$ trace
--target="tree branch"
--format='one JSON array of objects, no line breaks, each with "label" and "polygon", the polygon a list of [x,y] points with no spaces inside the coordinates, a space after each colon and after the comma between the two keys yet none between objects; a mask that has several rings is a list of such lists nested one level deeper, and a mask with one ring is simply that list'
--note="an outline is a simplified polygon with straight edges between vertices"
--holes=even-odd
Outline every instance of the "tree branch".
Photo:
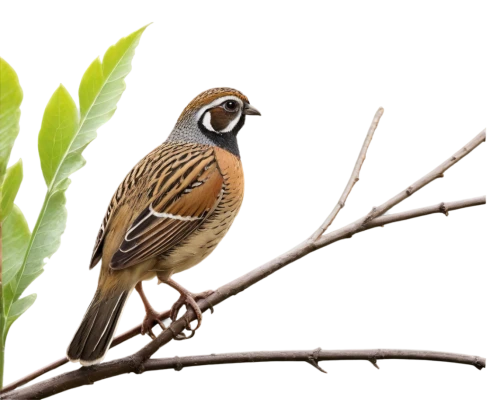
[{"label": "tree branch", "polygon": [[377,361],[381,360],[396,359],[433,361],[465,364],[473,366],[480,370],[486,367],[486,359],[480,357],[460,354],[429,351],[381,349],[369,350],[323,350],[319,348],[314,350],[290,351],[268,351],[216,354],[197,356],[178,357],[147,360],[144,364],[144,371],[171,369],[180,370],[186,367],[209,365],[263,362],[294,362],[298,361],[316,364],[321,361],[365,360],[370,362],[378,368]]},{"label": "tree branch", "polygon": [[128,358],[81,369],[63,374],[30,387],[5,394],[1,399],[36,399],[45,398],[69,389],[89,384],[115,376],[127,373],[134,373],[138,374],[149,371],[173,369],[179,371],[187,367],[210,365],[267,362],[306,362],[323,372],[327,372],[319,367],[318,362],[324,361],[362,360],[371,362],[378,370],[377,360],[394,359],[419,360],[447,362],[464,364],[474,366],[480,370],[486,366],[486,359],[479,357],[460,354],[429,351],[381,349],[367,350],[323,350],[319,348],[314,350],[245,352],[168,358],[150,359],[137,363],[132,359]]},{"label": "tree branch", "polygon": [[373,119],[357,160],[350,178],[338,202],[330,214],[317,231],[309,238],[314,241],[324,234],[324,233],[332,223],[341,209],[343,208],[352,189],[359,179],[360,170],[366,157],[367,151],[379,122],[383,114],[384,110],[381,106],[377,111]]},{"label": "tree branch", "polygon": [[[470,153],[486,139],[484,130],[459,151],[432,171],[401,192],[378,207],[373,208],[367,215],[343,227],[325,235],[323,233],[328,227],[342,207],[333,211],[313,236],[281,255],[244,275],[221,287],[208,297],[198,302],[202,312],[239,293],[287,265],[318,249],[366,230],[392,223],[435,213],[448,213],[448,211],[485,204],[485,197],[451,202],[388,215],[383,215],[390,209],[411,195],[439,177],[443,177],[444,172]],[[181,318],[174,322],[155,339],[131,356],[87,368],[82,368],[69,374],[96,369],[107,376],[112,376],[133,371],[137,372],[158,349],[182,333],[195,318],[194,313],[189,309]],[[362,148],[352,175],[339,202],[343,205],[358,176],[370,142],[379,119],[382,114],[380,109],[376,114]],[[32,396],[39,395],[38,389],[58,379],[63,379],[60,392],[77,386],[72,386],[73,374],[68,378],[62,378],[69,375],[64,374],[59,376],[18,391],[7,394],[12,396],[19,392],[28,393]],[[3,393],[29,381],[65,363],[62,359],[12,384],[5,387]],[[140,325],[114,339],[113,346],[118,344],[138,334],[140,330]],[[313,238],[321,231],[317,239]],[[169,312],[164,312],[165,317]]]},{"label": "tree branch", "polygon": [[486,141],[486,132],[484,129],[468,143],[449,158],[433,170],[415,182],[406,189],[384,203],[371,212],[370,218],[375,218],[384,214],[389,210],[404,200],[436,179],[444,177],[444,172],[446,171],[462,159],[482,143]]},{"label": "tree branch", "polygon": [[450,211],[486,204],[486,196],[482,196],[474,198],[450,202],[444,202],[429,206],[392,214],[385,215],[372,219],[370,214],[352,223],[334,231],[320,238],[315,244],[319,248],[324,247],[337,241],[350,238],[355,234],[377,227],[382,227],[389,224],[428,215],[438,213],[444,213],[447,217]]}]

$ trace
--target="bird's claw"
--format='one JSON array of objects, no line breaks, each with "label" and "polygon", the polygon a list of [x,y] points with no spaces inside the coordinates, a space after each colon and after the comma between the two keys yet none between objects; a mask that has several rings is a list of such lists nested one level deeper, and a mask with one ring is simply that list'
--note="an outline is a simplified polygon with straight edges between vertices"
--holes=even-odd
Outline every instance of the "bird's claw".
[{"label": "bird's claw", "polygon": [[[171,309],[171,318],[172,322],[176,322],[180,308],[184,305],[191,308],[195,312],[197,321],[197,326],[193,329],[191,326],[189,320],[187,323],[186,329],[194,333],[201,325],[202,317],[202,313],[197,303],[197,300],[204,299],[213,293],[212,289],[207,291],[195,294],[187,292],[182,294],[179,298],[174,304]],[[188,337],[180,339],[181,340],[187,339],[192,337],[192,335],[188,336]],[[209,304],[211,310],[213,313],[213,308],[211,304]]]},{"label": "bird's claw", "polygon": [[152,340],[156,339],[156,335],[153,332],[152,328],[157,324],[161,327],[162,330],[165,330],[166,328],[161,319],[159,313],[153,310],[147,312],[142,324],[141,329],[141,335],[149,334],[148,335]]}]

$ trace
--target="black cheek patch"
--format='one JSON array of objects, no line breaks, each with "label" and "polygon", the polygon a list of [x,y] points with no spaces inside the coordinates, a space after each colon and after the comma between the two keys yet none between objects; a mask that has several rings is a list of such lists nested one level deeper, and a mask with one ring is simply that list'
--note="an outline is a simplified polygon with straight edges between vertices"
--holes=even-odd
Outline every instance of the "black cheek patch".
[{"label": "black cheek patch", "polygon": [[238,113],[232,113],[228,112],[220,107],[209,110],[211,114],[211,125],[215,131],[220,132],[227,128],[233,119],[237,117]]}]

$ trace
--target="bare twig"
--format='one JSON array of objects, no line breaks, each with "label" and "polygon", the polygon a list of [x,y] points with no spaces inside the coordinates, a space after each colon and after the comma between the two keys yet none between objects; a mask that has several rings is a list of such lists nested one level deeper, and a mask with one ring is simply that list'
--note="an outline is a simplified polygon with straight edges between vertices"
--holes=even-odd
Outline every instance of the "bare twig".
[{"label": "bare twig", "polygon": [[464,208],[482,205],[486,204],[486,196],[478,197],[464,200],[449,202],[443,202],[435,205],[406,211],[382,216],[378,217],[367,224],[367,229],[371,229],[373,227],[383,226],[391,223],[428,215],[436,213],[442,213],[448,216],[449,211],[452,211]]},{"label": "bare twig", "polygon": [[[380,206],[376,207],[365,216],[343,227],[325,235],[320,235],[317,240],[308,239],[297,246],[265,264],[221,287],[208,297],[198,302],[202,312],[239,293],[287,265],[318,249],[340,240],[352,237],[353,235],[366,230],[392,223],[435,213],[448,213],[448,211],[485,204],[485,197],[483,197],[440,204],[389,215],[384,215],[388,210],[437,178],[443,176],[444,172],[472,151],[486,139],[484,130],[457,153],[409,187]],[[180,319],[173,323],[154,340],[149,343],[136,353],[130,356],[96,366],[89,369],[97,369],[107,376],[114,376],[130,370],[140,372],[148,359],[161,347],[180,334],[195,317],[193,311],[189,310]],[[38,394],[37,388],[68,375],[64,374],[59,377],[53,378],[22,390],[23,393]],[[140,330],[139,326],[116,339],[114,343],[120,338],[124,337],[120,342],[138,334]],[[78,375],[72,375],[61,386],[65,390],[77,386],[72,386],[72,379]],[[359,158],[352,176],[358,173],[362,163]],[[25,383],[35,378],[28,379],[24,378],[17,382]],[[73,373],[80,371],[88,372],[89,368],[81,368]],[[42,368],[42,374],[52,369]],[[36,377],[42,375],[35,373],[29,375]],[[364,148],[370,143],[365,140]],[[333,220],[335,215],[325,221]],[[360,156],[367,152],[362,150]],[[16,385],[10,384],[6,389]],[[346,193],[345,199],[349,193],[350,189]]]},{"label": "bare twig", "polygon": [[326,372],[318,366],[318,362],[323,361],[361,360],[368,361],[377,366],[377,360],[399,359],[436,361],[465,364],[481,369],[486,366],[486,360],[480,357],[450,353],[427,351],[379,349],[369,350],[323,350],[319,348],[314,350],[290,351],[269,351],[232,353],[197,356],[177,357],[145,360],[139,364],[123,359],[66,373],[29,387],[5,394],[1,399],[39,399],[48,397],[69,389],[89,384],[118,375],[129,373],[134,373],[138,374],[149,371],[172,369],[180,371],[184,368],[198,366],[224,364],[251,363],[260,362],[306,362],[311,364],[321,371]]},{"label": "bare twig", "polygon": [[[312,351],[308,350],[298,351],[270,351],[217,354],[202,356],[194,356],[157,359],[150,359],[145,362],[145,371],[153,370],[174,369],[178,370],[187,367],[207,365],[227,364],[257,362],[288,362],[301,361],[317,363],[321,361],[364,360],[376,364],[378,360],[398,359],[435,361],[465,364],[473,366],[480,370],[486,367],[486,359],[480,357],[460,354],[429,351],[381,349],[369,350],[324,350],[319,348]],[[320,372],[326,372],[320,368]]]},{"label": "bare twig", "polygon": [[[433,170],[421,178],[404,190],[381,205],[372,209],[367,215],[348,225],[342,228],[322,236],[316,242],[320,248],[339,240],[339,235],[341,239],[350,237],[354,234],[372,227],[370,223],[375,219],[383,215],[389,210],[407,198],[433,181],[438,178],[444,177],[444,172],[453,166],[486,140],[486,135],[484,130],[474,138],[457,152]],[[400,220],[396,219],[393,223]]]},{"label": "bare twig", "polygon": [[317,247],[320,248],[341,240],[351,238],[354,234],[377,227],[382,227],[389,224],[432,214],[439,213],[443,213],[446,215],[449,211],[486,204],[486,197],[482,196],[474,198],[444,203],[444,202],[434,205],[410,210],[398,213],[390,214],[381,216],[374,219],[370,219],[370,214],[352,223],[323,236],[315,242]]},{"label": "bare twig", "polygon": [[309,238],[314,241],[324,234],[324,233],[332,223],[341,209],[343,208],[352,189],[358,180],[361,168],[366,157],[367,151],[379,122],[384,112],[384,110],[381,106],[377,111],[373,119],[353,170],[350,178],[338,202],[330,214],[317,231]]},{"label": "bare twig", "polygon": [[458,151],[433,170],[418,180],[401,192],[378,207],[371,214],[371,218],[375,218],[386,213],[389,210],[416,192],[436,179],[444,177],[444,172],[446,171],[470,153],[477,147],[486,140],[486,131],[484,130]]}]

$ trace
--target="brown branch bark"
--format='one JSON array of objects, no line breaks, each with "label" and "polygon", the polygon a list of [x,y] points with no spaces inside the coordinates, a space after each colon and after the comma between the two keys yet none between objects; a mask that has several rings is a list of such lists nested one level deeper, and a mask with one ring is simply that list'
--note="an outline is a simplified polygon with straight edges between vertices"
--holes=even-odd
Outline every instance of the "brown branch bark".
[{"label": "brown branch bark", "polygon": [[186,367],[210,365],[263,362],[305,362],[309,363],[322,372],[327,372],[319,367],[318,362],[323,361],[363,360],[371,362],[378,370],[377,361],[393,359],[420,360],[456,363],[474,366],[480,370],[486,367],[486,359],[480,357],[460,354],[430,351],[382,349],[366,350],[325,350],[318,348],[314,350],[284,351],[270,351],[246,352],[180,357],[147,360],[144,364],[144,371],[174,369],[178,371]]},{"label": "brown branch bark", "polygon": [[370,144],[381,117],[382,117],[384,110],[381,106],[376,113],[371,124],[357,160],[349,180],[338,202],[328,217],[318,229],[310,238],[312,240],[316,240],[324,234],[324,233],[332,223],[340,211],[344,206],[349,195],[352,189],[359,179],[359,175]]},{"label": "brown branch bark", "polygon": [[[265,264],[221,287],[207,298],[198,302],[202,312],[239,293],[287,265],[318,249],[366,230],[392,223],[435,213],[447,213],[452,210],[484,204],[487,200],[483,197],[446,203],[440,203],[436,205],[388,215],[383,215],[390,209],[411,195],[439,177],[443,177],[444,172],[470,153],[486,139],[484,130],[460,150],[432,171],[398,194],[380,206],[372,209],[368,214],[352,223],[325,235],[321,233],[316,240],[309,239]],[[154,340],[133,355],[94,367],[81,368],[73,373],[77,374],[79,370],[84,375],[88,369],[97,369],[105,375],[114,376],[132,370],[140,369],[151,356],[161,347],[183,332],[196,315],[189,309],[180,319],[173,323]],[[2,393],[27,382],[65,363],[62,359],[6,387]],[[9,397],[19,392],[37,396],[39,388],[69,374],[64,374],[59,377],[53,378],[19,391],[8,393]],[[374,129],[370,129],[349,182],[358,174],[370,141],[368,137],[373,136]],[[138,326],[115,339],[114,346],[141,332]],[[78,376],[72,374],[70,378],[62,378],[60,392],[77,386],[71,386],[71,377]],[[349,183],[344,192],[346,198],[352,188]],[[331,221],[335,218],[336,214],[331,218],[332,213],[325,222]]]},{"label": "brown branch bark", "polygon": [[433,170],[409,186],[407,188],[372,211],[369,216],[372,219],[382,215],[395,206],[407,198],[433,181],[438,178],[443,178],[446,171],[470,153],[482,143],[486,141],[486,132],[484,129],[468,143],[454,154]]},{"label": "brown branch bark", "polygon": [[419,360],[447,362],[464,364],[474,366],[480,370],[486,366],[486,360],[480,357],[460,354],[429,351],[381,349],[367,350],[323,350],[319,348],[314,350],[245,352],[168,358],[144,360],[138,363],[128,358],[81,369],[63,374],[27,388],[8,393],[0,398],[5,399],[39,399],[48,397],[69,389],[89,384],[118,375],[129,373],[134,373],[138,374],[149,371],[173,369],[179,371],[187,367],[210,365],[264,362],[306,362],[323,372],[326,372],[317,364],[321,361],[363,360],[371,363],[378,369],[377,361],[392,359]]}]

